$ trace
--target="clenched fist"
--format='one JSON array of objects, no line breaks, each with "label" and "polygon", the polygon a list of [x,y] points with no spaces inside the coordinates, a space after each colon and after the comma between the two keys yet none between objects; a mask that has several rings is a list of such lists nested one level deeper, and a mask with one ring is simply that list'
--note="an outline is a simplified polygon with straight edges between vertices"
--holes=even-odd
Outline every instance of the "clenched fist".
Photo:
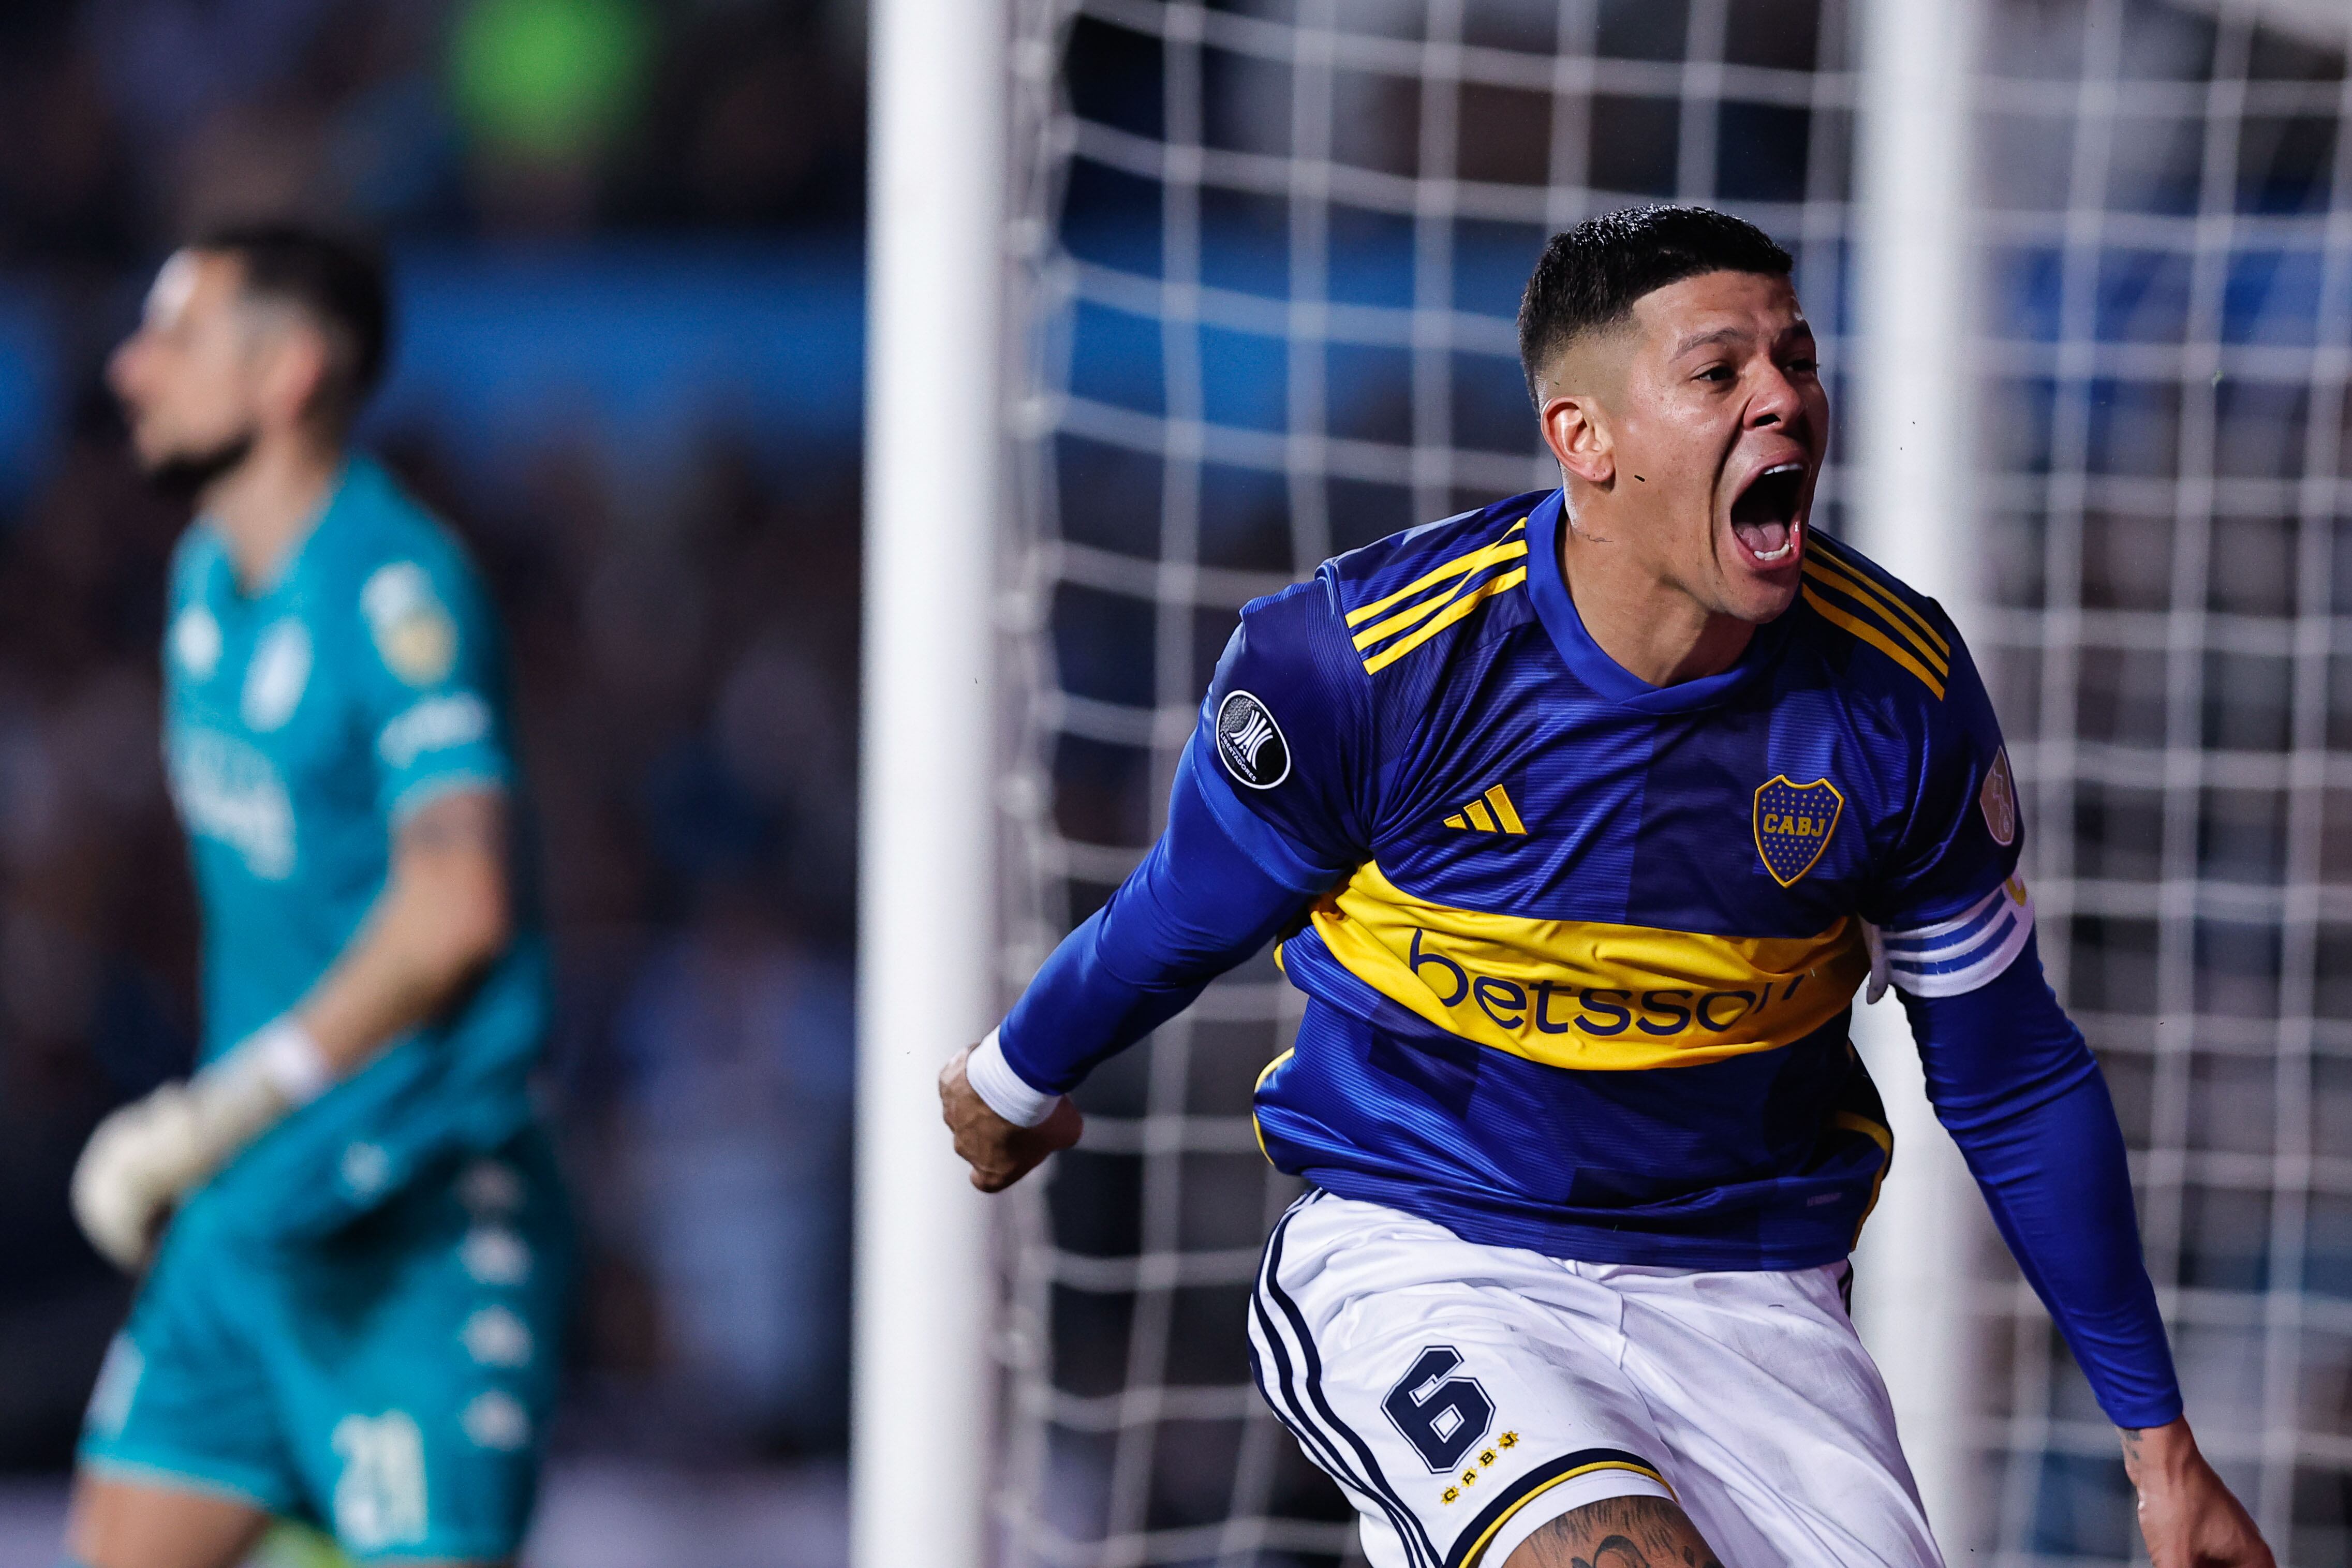
[{"label": "clenched fist", "polygon": [[981,1191],[993,1193],[1008,1188],[1055,1152],[1076,1144],[1083,1129],[1083,1116],[1066,1096],[1060,1099],[1045,1120],[1034,1127],[1023,1127],[997,1114],[970,1084],[965,1068],[974,1047],[960,1051],[942,1069],[939,1080],[943,1119],[953,1134],[956,1152],[971,1167],[971,1180]]}]

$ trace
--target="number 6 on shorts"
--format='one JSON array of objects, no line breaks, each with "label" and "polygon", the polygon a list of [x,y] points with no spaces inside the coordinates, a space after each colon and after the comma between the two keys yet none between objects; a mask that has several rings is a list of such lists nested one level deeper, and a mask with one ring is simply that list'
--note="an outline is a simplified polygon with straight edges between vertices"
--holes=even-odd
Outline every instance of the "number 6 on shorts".
[{"label": "number 6 on shorts", "polygon": [[1410,1369],[1386,1395],[1381,1406],[1391,1423],[1414,1448],[1433,1473],[1447,1472],[1462,1461],[1491,1428],[1496,1406],[1475,1378],[1447,1376],[1465,1360],[1453,1346],[1424,1346]]}]

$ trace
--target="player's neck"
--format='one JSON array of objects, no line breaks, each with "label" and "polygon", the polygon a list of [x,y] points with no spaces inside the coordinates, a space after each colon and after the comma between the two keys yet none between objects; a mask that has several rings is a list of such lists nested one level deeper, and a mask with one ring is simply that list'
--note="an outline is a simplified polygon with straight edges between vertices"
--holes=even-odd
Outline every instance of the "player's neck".
[{"label": "player's neck", "polygon": [[289,435],[259,440],[245,461],[206,489],[201,509],[222,537],[241,587],[252,594],[271,584],[319,521],[343,463],[343,453],[332,443]]},{"label": "player's neck", "polygon": [[1703,679],[1729,668],[1746,649],[1757,628],[1748,622],[1705,608],[1684,588],[1659,574],[1623,546],[1571,526],[1560,529],[1560,571],[1580,619],[1597,646],[1622,668],[1656,688]]}]

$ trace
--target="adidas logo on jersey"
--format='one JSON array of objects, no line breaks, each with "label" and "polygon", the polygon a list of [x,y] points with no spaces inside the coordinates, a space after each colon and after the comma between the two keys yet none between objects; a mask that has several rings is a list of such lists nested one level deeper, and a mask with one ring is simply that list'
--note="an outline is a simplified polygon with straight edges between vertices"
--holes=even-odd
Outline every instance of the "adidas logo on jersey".
[{"label": "adidas logo on jersey", "polygon": [[1451,828],[1525,837],[1528,832],[1503,785],[1497,784],[1457,812],[1444,818],[1444,825]]}]

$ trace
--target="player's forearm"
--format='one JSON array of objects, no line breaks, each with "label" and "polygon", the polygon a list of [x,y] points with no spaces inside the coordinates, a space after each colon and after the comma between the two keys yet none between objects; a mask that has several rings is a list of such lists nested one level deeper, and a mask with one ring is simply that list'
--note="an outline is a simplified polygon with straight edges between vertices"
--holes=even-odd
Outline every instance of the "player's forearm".
[{"label": "player's forearm", "polygon": [[512,931],[504,850],[502,809],[495,795],[475,793],[430,805],[402,828],[386,889],[349,947],[293,1014],[339,1078],[358,1070],[394,1038],[445,1014],[507,945]]},{"label": "player's forearm", "polygon": [[2143,1263],[2123,1141],[2103,1080],[2093,1077],[1995,1136],[1966,1140],[1962,1143],[2000,1232],[2091,1382],[2103,1410],[2122,1428],[2163,1426],[2180,1416],[2182,1405],[2160,1314]]},{"label": "player's forearm", "polygon": [[1249,957],[1296,920],[1316,894],[1307,878],[1276,876],[1242,847],[1221,822],[1188,755],[1171,794],[1169,828],[1105,907],[1070,934],[1042,967],[999,1030],[1000,1047],[1018,1076],[1036,1090],[1057,1093],[1076,1085],[1094,1065],[1139,1038],[1185,1007],[1212,979]]},{"label": "player's forearm", "polygon": [[505,945],[504,918],[490,911],[493,896],[479,890],[389,889],[383,905],[338,963],[296,1010],[296,1016],[340,1077],[358,1070],[391,1040],[444,1014]]},{"label": "player's forearm", "polygon": [[2136,1487],[2169,1484],[2185,1473],[2200,1452],[2186,1418],[2177,1418],[2169,1423],[2138,1428],[2122,1427],[2122,1447],[2128,1477]]},{"label": "player's forearm", "polygon": [[2180,1415],[2180,1398],[2165,1331],[2141,1256],[2126,1146],[2104,1081],[2083,1037],[2058,1005],[2042,975],[2037,946],[2030,943],[2008,972],[1982,988],[1960,996],[1904,1000],[1922,1047],[1931,1098],[1975,1173],[2001,1235],[2063,1332],[2108,1416],[2125,1428],[2161,1427]]},{"label": "player's forearm", "polygon": [[1102,954],[1103,929],[1111,917],[1108,905],[1070,933],[1039,970],[998,1031],[1000,1050],[1021,1080],[1040,1092],[1057,1094],[1075,1087],[1095,1065],[1127,1047],[1182,1010],[1206,987],[1207,977],[1181,982],[1163,976],[1137,981],[1125,977]]}]

